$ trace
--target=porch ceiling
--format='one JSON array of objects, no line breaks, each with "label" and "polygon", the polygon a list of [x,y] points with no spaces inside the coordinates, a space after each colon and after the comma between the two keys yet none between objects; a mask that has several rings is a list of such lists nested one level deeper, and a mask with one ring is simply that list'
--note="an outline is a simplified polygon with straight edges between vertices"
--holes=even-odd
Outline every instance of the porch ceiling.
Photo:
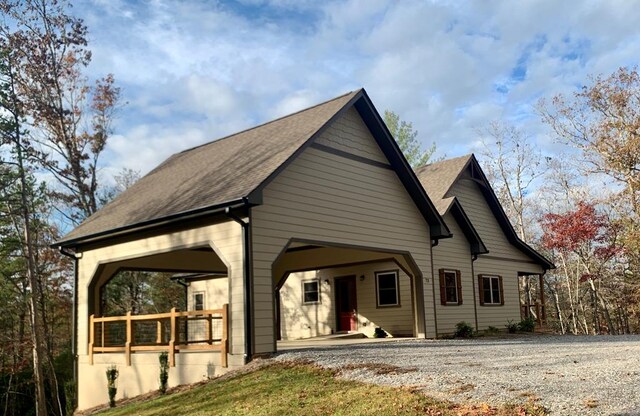
[{"label": "porch ceiling", "polygon": [[164,272],[212,273],[220,274],[224,274],[228,271],[225,265],[212,249],[208,248],[199,248],[195,249],[185,249],[164,253],[113,262],[103,265],[96,282],[97,287],[101,286],[120,270],[138,270]]},{"label": "porch ceiling", "polygon": [[313,244],[302,245],[298,243],[290,246],[274,264],[272,269],[274,281],[277,287],[283,283],[289,273],[338,267],[375,262],[388,261],[394,261],[406,273],[414,277],[419,272],[408,254],[353,248],[325,246]]}]

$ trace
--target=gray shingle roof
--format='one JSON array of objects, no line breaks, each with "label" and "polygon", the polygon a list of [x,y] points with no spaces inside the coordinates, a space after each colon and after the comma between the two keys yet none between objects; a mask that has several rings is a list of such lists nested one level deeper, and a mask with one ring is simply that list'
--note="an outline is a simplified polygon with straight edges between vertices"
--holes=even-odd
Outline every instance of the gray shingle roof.
[{"label": "gray shingle roof", "polygon": [[416,175],[440,214],[443,215],[447,212],[454,200],[454,196],[447,196],[447,193],[471,158],[471,154],[463,156],[445,160],[420,167],[416,169]]},{"label": "gray shingle roof", "polygon": [[244,131],[173,155],[108,204],[69,233],[58,244],[137,224],[149,222],[231,202],[246,197],[259,186],[361,91],[354,91],[321,104]]}]

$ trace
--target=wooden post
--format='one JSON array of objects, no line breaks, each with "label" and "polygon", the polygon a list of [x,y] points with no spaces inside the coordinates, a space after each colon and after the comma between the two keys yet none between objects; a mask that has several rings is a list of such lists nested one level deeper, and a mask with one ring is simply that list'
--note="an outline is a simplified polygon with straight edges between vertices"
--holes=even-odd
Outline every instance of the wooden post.
[{"label": "wooden post", "polygon": [[103,321],[101,321],[101,342],[100,346],[103,347],[105,347],[106,332],[105,331],[105,322]]},{"label": "wooden post", "polygon": [[125,345],[126,365],[129,366],[131,365],[131,354],[132,334],[132,330],[131,311],[128,311],[126,315],[126,341]]},{"label": "wooden post", "polygon": [[208,344],[211,345],[212,343],[212,325],[213,315],[211,314],[207,314],[205,325],[206,325],[206,339]]},{"label": "wooden post", "polygon": [[228,304],[224,304],[222,307],[223,312],[222,313],[222,333],[220,355],[221,353],[221,364],[225,369],[228,365],[227,359],[228,341]]},{"label": "wooden post", "polygon": [[158,319],[157,322],[157,333],[156,342],[157,344],[161,344],[162,342],[162,324],[161,319]]},{"label": "wooden post", "polygon": [[542,312],[541,321],[545,323],[546,323],[546,312],[545,307],[544,286],[544,276],[543,274],[539,274],[540,295],[540,302],[542,306]]},{"label": "wooden post", "polygon": [[176,331],[177,333],[176,326],[176,307],[172,307],[170,314],[170,329],[169,354],[169,359],[170,367],[175,367],[175,353]]},{"label": "wooden post", "polygon": [[93,366],[93,359],[94,337],[94,316],[92,313],[89,318],[89,326],[90,324],[89,333],[89,364]]}]

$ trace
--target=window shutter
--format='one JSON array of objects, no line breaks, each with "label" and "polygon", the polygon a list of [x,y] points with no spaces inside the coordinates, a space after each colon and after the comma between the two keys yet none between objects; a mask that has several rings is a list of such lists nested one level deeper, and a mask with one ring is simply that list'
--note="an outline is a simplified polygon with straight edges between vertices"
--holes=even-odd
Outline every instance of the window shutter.
[{"label": "window shutter", "polygon": [[457,289],[458,305],[462,305],[463,303],[462,291],[461,274],[460,270],[456,270],[456,279]]},{"label": "window shutter", "polygon": [[446,305],[446,295],[445,276],[444,269],[439,269],[440,292],[440,294],[441,305]]},{"label": "window shutter", "polygon": [[499,283],[500,299],[500,304],[503,305],[504,305],[504,296],[503,285],[503,281],[502,276],[498,276]]},{"label": "window shutter", "polygon": [[479,303],[480,305],[484,305],[484,299],[483,280],[483,276],[479,274],[478,278],[479,298]]}]

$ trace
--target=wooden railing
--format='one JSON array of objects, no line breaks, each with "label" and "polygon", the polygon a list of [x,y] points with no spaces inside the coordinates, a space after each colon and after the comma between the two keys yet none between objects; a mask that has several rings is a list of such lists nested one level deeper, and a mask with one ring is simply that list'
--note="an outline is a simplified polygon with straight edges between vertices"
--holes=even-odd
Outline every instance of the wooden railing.
[{"label": "wooden railing", "polygon": [[536,321],[539,326],[546,324],[546,313],[545,306],[538,302],[531,304],[521,304],[521,315],[523,319],[532,318]]},{"label": "wooden railing", "polygon": [[[184,350],[216,350],[220,351],[222,367],[227,367],[228,334],[228,305],[224,304],[220,309],[179,312],[174,308],[168,313],[145,315],[133,315],[129,312],[126,316],[102,317],[89,316],[89,362],[93,366],[93,354],[98,353],[107,353],[124,352],[126,357],[126,364],[131,366],[131,354],[140,351],[167,351],[169,355],[169,363],[171,367],[175,367],[175,353]],[[214,332],[214,322],[216,327]]]}]

